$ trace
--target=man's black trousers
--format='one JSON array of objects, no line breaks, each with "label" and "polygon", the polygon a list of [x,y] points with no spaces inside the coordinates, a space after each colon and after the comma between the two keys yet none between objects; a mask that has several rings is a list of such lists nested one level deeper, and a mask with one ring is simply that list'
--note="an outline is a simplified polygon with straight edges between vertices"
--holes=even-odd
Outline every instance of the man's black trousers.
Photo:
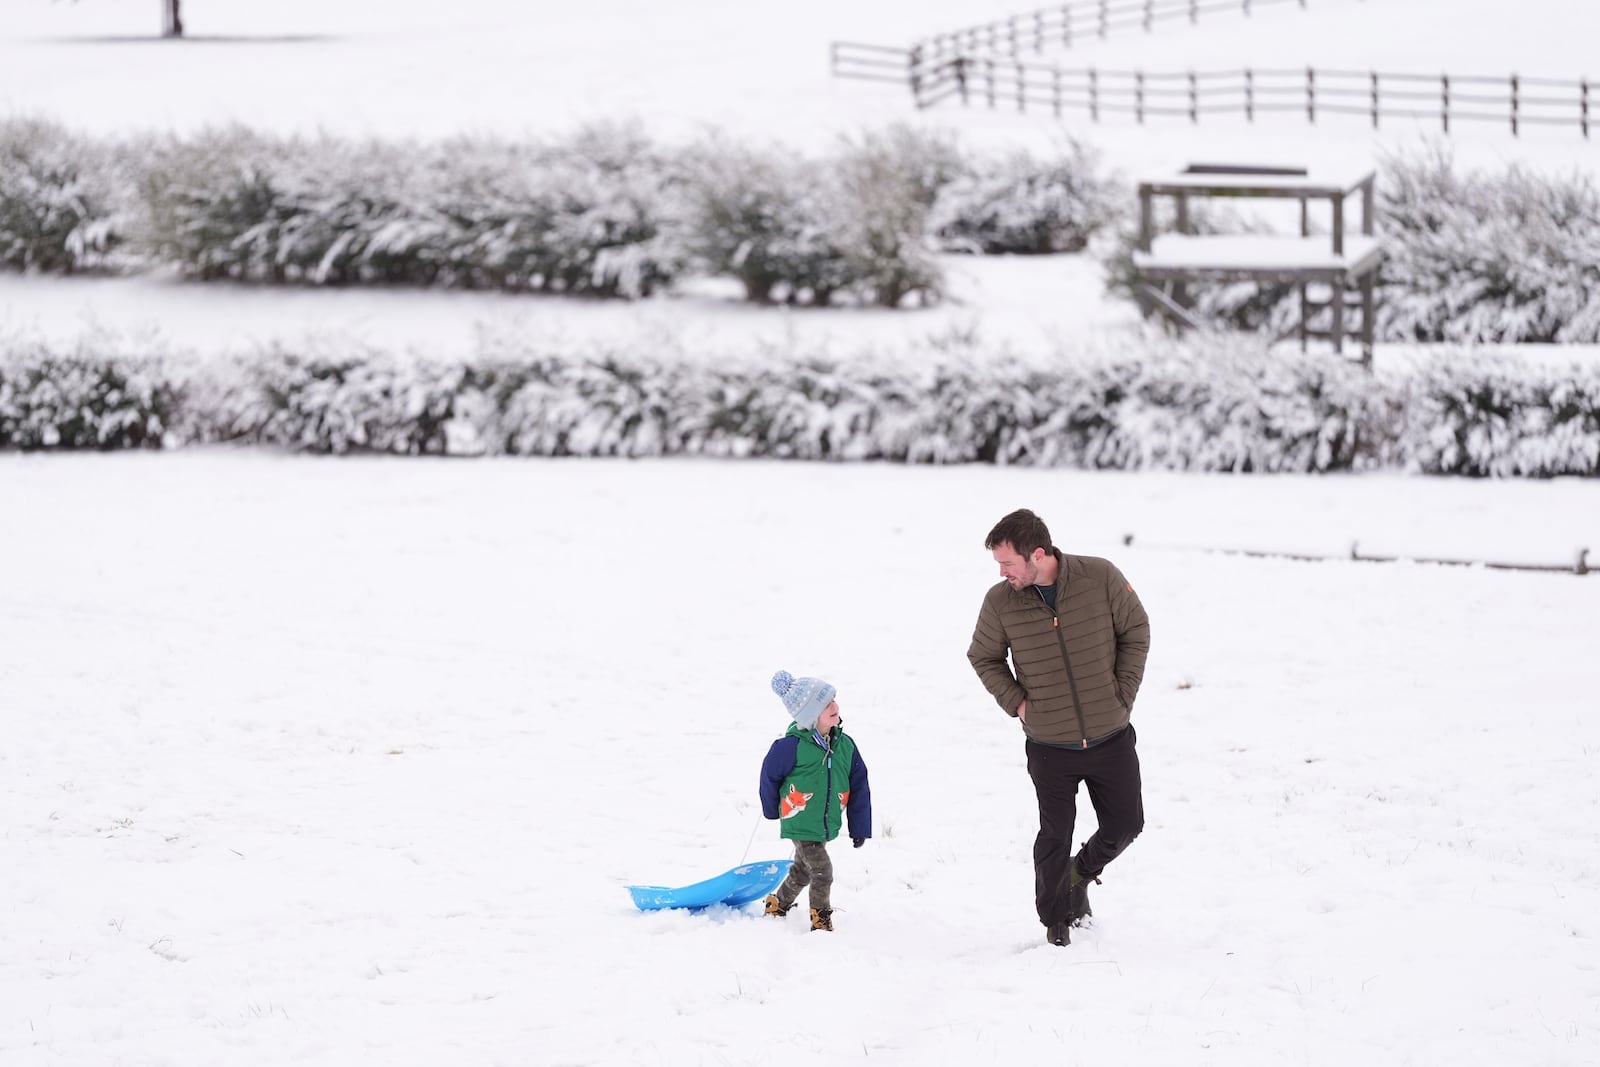
[{"label": "man's black trousers", "polygon": [[1048,926],[1068,918],[1068,896],[1078,785],[1085,784],[1099,825],[1083,847],[1077,861],[1081,876],[1093,879],[1137,837],[1145,825],[1135,729],[1130,725],[1122,734],[1088,749],[1056,748],[1030,740],[1026,742],[1027,764],[1037,795],[1041,827],[1034,845],[1037,911],[1041,922]]}]

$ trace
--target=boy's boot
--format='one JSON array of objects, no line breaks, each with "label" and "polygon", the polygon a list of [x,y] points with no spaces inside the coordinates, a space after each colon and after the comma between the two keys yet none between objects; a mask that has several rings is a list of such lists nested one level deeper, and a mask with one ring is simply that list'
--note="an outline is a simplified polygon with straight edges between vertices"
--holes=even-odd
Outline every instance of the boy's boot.
[{"label": "boy's boot", "polygon": [[1074,926],[1081,925],[1083,919],[1092,916],[1092,909],[1089,902],[1087,886],[1091,881],[1097,884],[1101,883],[1098,877],[1086,878],[1080,871],[1075,860],[1070,869],[1068,899],[1068,922]]},{"label": "boy's boot", "polygon": [[785,905],[781,904],[778,897],[774,894],[769,894],[765,899],[764,915],[768,916],[783,917],[792,905]]},{"label": "boy's boot", "polygon": [[833,932],[832,916],[833,912],[831,908],[823,909],[812,908],[810,912],[811,920],[811,927],[813,931],[821,930]]},{"label": "boy's boot", "polygon": [[1070,927],[1068,922],[1063,921],[1048,925],[1046,937],[1048,943],[1059,946],[1065,946],[1070,944]]}]

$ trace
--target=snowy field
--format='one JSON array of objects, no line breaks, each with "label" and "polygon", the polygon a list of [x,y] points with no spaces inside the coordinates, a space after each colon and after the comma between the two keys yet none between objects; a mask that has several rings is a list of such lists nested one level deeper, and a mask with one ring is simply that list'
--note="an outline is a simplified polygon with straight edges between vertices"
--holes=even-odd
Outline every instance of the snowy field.
[{"label": "snowy field", "polygon": [[[1306,563],[1199,552],[1222,547],[1440,555],[1560,563],[1596,540],[1595,487],[1577,482],[1475,482],[1388,477],[1281,479],[770,463],[330,460],[202,450],[169,455],[0,456],[10,575],[0,596],[0,700],[7,726],[0,776],[6,859],[0,937],[0,1063],[26,1065],[802,1064],[806,1063],[1593,1064],[1600,1051],[1600,742],[1593,643],[1600,578],[1410,564]],[[1038,508],[1066,549],[1115,558],[1152,614],[1153,652],[1137,708],[1149,827],[1095,891],[1096,924],[1065,950],[1046,945],[1032,911],[1030,846],[1036,823],[1019,727],[992,704],[963,657],[980,598],[997,574],[981,542],[992,521],[1018,505]],[[766,679],[780,667],[830,679],[874,777],[875,838],[861,851],[835,847],[837,932],[811,934],[801,917],[636,912],[624,884],[686,884],[747,860],[788,856],[756,800],[757,767],[788,722]]]},{"label": "snowy field", "polygon": [[[1600,578],[1344,559],[1357,541],[1363,553],[1560,564],[1600,551],[1600,488],[1591,482],[1481,482],[1389,476],[1272,478],[771,463],[325,459],[202,448],[164,455],[0,455],[0,722],[0,1063],[7,1067],[815,1064],[1591,1065],[1600,1061],[1600,677],[1594,653]],[[238,120],[285,131],[391,136],[534,132],[633,116],[664,138],[713,126],[803,146],[903,118],[1043,150],[1061,130],[1035,120],[952,111],[910,115],[903,89],[831,80],[825,48],[835,38],[894,44],[1006,13],[968,0],[753,8],[721,0],[674,6],[595,0],[555,14],[517,0],[185,0],[190,42],[156,42],[157,0],[12,0],[0,25],[0,109],[106,135]],[[0,331],[60,338],[91,330],[162,335],[203,350],[309,335],[463,351],[481,330],[600,340],[654,336],[681,350],[891,346],[973,329],[997,345],[1089,344],[1134,328],[1085,257],[955,262],[950,303],[926,312],[752,310],[707,287],[622,306],[479,294],[307,291],[0,275]],[[1031,906],[1032,799],[1019,728],[992,704],[963,657],[982,593],[997,577],[981,540],[1001,513],[1035,507],[1068,551],[1110,556],[1137,586],[1153,620],[1153,654],[1137,709],[1149,826],[1094,892],[1096,923],[1065,950],[1045,946]],[[1300,63],[1312,39],[1328,67],[1590,76],[1600,8],[1565,1],[1315,0],[1104,45],[1104,65]],[[766,681],[778,667],[831,680],[873,775],[876,835],[864,850],[835,849],[837,932],[811,935],[798,915],[638,913],[623,886],[691,883],[747,859],[787,857],[755,797],[759,760],[788,722]],[[1343,126],[1076,127],[1129,174],[1203,157],[1366,154],[1429,143],[1420,131]],[[1594,148],[1572,131],[1467,131],[1450,143],[1467,160],[1592,169]],[[1223,553],[1225,548],[1330,556],[1324,563]]]}]

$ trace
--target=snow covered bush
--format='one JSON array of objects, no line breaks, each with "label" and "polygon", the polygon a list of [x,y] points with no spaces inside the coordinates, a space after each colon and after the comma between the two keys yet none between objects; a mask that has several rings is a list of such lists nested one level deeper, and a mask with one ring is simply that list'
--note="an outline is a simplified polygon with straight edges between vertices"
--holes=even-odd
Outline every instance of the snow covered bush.
[{"label": "snow covered bush", "polygon": [[1118,187],[1102,171],[1098,154],[1076,141],[1069,141],[1055,156],[1040,159],[1027,150],[972,161],[967,170],[941,185],[935,197],[927,224],[945,250],[993,254],[1041,254],[1082,251],[1096,234],[1113,224],[1123,210]]},{"label": "snow covered bush", "polygon": [[500,380],[521,383],[514,388],[500,387],[506,402],[495,414],[492,436],[496,450],[514,455],[647,457],[683,452],[675,436],[675,423],[685,415],[677,373],[652,360],[631,360],[604,353],[582,360],[537,360],[523,374],[514,363],[493,369]]},{"label": "snow covered bush", "polygon": [[1270,351],[1236,337],[1219,337],[1152,355],[1128,367],[1114,434],[1102,453],[1116,457],[1118,468],[1250,472],[1326,472],[1376,468],[1389,452],[1393,412],[1383,392],[1365,371],[1348,361]]},{"label": "snow covered bush", "polygon": [[821,306],[846,293],[881,306],[895,307],[913,295],[926,305],[939,298],[943,279],[927,234],[927,211],[940,192],[966,165],[951,138],[897,126],[842,141],[836,150],[819,160],[798,156],[776,147],[758,150],[714,137],[691,148],[684,156],[693,244],[698,263],[707,274],[737,277],[751,301],[764,302],[775,298]]},{"label": "snow covered bush", "polygon": [[460,391],[466,368],[457,365],[399,358],[378,351],[340,354],[302,353],[276,348],[251,360],[213,367],[213,374],[227,375],[229,381],[211,392],[216,409],[197,421],[207,439],[278,446],[300,451],[330,453],[371,452],[410,455],[438,455],[447,453],[447,427],[454,417],[454,400]]},{"label": "snow covered bush", "polygon": [[187,140],[167,138],[137,150],[144,161],[139,173],[139,190],[145,216],[137,241],[153,260],[174,263],[185,275],[204,280],[220,278],[282,282],[290,279],[291,265],[283,261],[284,231],[297,213],[290,181],[289,145],[274,143],[239,126],[204,131]]},{"label": "snow covered bush", "polygon": [[0,267],[29,271],[71,273],[99,267],[120,241],[120,212],[111,178],[111,150],[73,135],[53,123],[0,118]]},{"label": "snow covered bush", "polygon": [[549,230],[528,236],[542,245],[551,265],[541,279],[543,289],[567,293],[599,296],[644,297],[674,281],[688,259],[680,184],[669,161],[636,126],[603,124],[585,128],[545,149],[534,195],[549,206]]},{"label": "snow covered bush", "polygon": [[897,186],[912,201],[926,210],[931,209],[943,190],[972,169],[971,150],[952,133],[926,129],[904,123],[893,123],[877,129],[863,130],[855,135],[842,137],[838,144],[838,153],[846,158],[866,156],[894,173]]},{"label": "snow covered bush", "polygon": [[684,156],[690,250],[699,269],[707,275],[734,277],[741,283],[748,301],[763,303],[774,299],[823,306],[852,282],[850,266],[829,233],[825,201],[826,171],[818,162],[773,150],[759,151],[717,137],[693,146]]},{"label": "snow covered bush", "polygon": [[41,343],[12,342],[0,343],[0,449],[112,450],[163,447],[172,426],[181,419],[185,398],[182,377],[171,365],[150,354],[119,352],[116,345],[85,342],[61,352]]},{"label": "snow covered bush", "polygon": [[1381,229],[1387,256],[1380,272],[1379,334],[1391,340],[1479,342],[1594,342],[1600,339],[1600,190],[1586,173],[1560,177],[1527,172],[1514,165],[1499,174],[1459,173],[1445,155],[1418,158],[1396,157],[1385,162],[1379,187]]},{"label": "snow covered bush", "polygon": [[1502,358],[1456,353],[1433,359],[1403,385],[1406,392],[1399,450],[1408,465],[1425,473],[1476,476],[1513,476],[1600,475],[1600,369],[1575,365],[1563,368],[1525,365]]},{"label": "snow covered bush", "polygon": [[932,194],[923,141],[890,133],[847,140],[829,164],[837,187],[830,228],[857,283],[872,302],[882,307],[895,308],[911,295],[925,305],[940,299],[944,280],[925,224]]}]

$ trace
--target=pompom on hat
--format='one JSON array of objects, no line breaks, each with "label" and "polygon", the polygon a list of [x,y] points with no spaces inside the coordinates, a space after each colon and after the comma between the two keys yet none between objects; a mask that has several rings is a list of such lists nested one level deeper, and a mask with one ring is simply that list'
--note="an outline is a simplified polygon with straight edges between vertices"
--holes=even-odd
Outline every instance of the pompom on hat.
[{"label": "pompom on hat", "polygon": [[782,699],[786,709],[795,722],[804,729],[814,729],[819,718],[836,696],[835,687],[817,678],[807,677],[796,678],[787,671],[779,670],[772,677],[771,688]]}]

